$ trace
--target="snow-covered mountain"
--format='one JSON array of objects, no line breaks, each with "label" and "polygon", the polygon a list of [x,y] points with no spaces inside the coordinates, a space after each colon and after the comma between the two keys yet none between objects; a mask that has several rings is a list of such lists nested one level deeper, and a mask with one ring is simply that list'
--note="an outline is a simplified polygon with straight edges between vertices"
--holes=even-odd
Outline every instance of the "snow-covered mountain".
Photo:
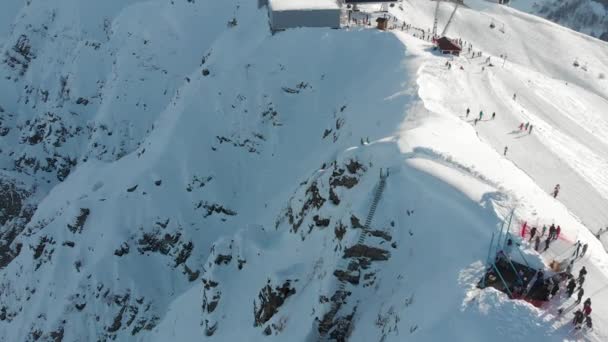
[{"label": "snow-covered mountain", "polygon": [[[408,0],[390,9],[395,25],[410,24],[415,28],[383,32],[371,28],[299,29],[270,34],[266,9],[251,0],[111,0],[9,1],[0,15],[0,335],[7,341],[170,341],[316,341],[322,339],[361,341],[471,341],[556,340],[580,337],[569,330],[570,315],[557,316],[557,306],[571,303],[562,297],[541,310],[491,289],[477,290],[492,237],[515,208],[514,230],[520,221],[562,224],[564,237],[542,255],[522,241],[522,252],[535,268],[562,257],[574,238],[590,244],[588,256],[575,264],[590,269],[585,291],[593,297],[596,328],[584,337],[598,342],[607,338],[608,294],[601,291],[608,278],[608,256],[593,233],[608,222],[608,134],[608,44],[510,8],[476,0],[456,12],[446,34],[466,40],[483,58],[467,53],[452,59],[436,53],[429,42],[418,38],[431,26],[435,3],[423,0]],[[441,27],[452,12],[453,4],[440,5]],[[534,124],[534,134],[522,134],[517,127],[523,121]],[[557,200],[547,194],[557,182],[563,189]],[[481,110],[487,115],[478,123],[471,119]],[[361,6],[374,17],[376,6]]]},{"label": "snow-covered mountain", "polygon": [[604,0],[513,0],[509,3],[516,8],[534,14],[536,14],[559,24],[606,41],[608,41],[608,1]]}]

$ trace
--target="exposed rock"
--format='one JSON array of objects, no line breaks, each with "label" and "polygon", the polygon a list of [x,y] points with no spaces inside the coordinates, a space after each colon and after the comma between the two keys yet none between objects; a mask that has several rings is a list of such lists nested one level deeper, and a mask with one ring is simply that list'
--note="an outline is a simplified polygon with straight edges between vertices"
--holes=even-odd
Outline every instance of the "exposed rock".
[{"label": "exposed rock", "polygon": [[340,221],[339,221],[334,230],[336,238],[339,240],[342,240],[346,232],[346,226]]},{"label": "exposed rock", "polygon": [[73,225],[69,224],[67,226],[69,230],[73,233],[81,233],[83,228],[90,213],[90,209],[86,208],[81,208],[79,214],[76,219],[75,223]]},{"label": "exposed rock", "polygon": [[365,169],[363,165],[357,161],[355,160],[350,160],[350,161],[346,166],[347,170],[352,174],[357,174],[359,170],[365,171]]},{"label": "exposed rock", "polygon": [[212,203],[214,204],[210,204],[206,202],[199,202],[197,209],[202,207],[202,208],[206,210],[206,213],[202,216],[206,218],[210,216],[214,213],[223,214],[229,216],[234,216],[238,214],[234,211],[226,208],[218,204]]},{"label": "exposed rock", "polygon": [[119,248],[114,251],[114,255],[118,256],[120,257],[129,253],[130,249],[130,248],[127,242],[123,242]]},{"label": "exposed rock", "polygon": [[272,330],[270,326],[270,325],[266,327],[263,332],[264,332],[264,335],[268,336],[272,334]]},{"label": "exposed rock", "polygon": [[333,329],[331,330],[329,335],[331,339],[340,342],[346,342],[350,336],[353,329],[352,320],[356,312],[357,308],[355,305],[352,312],[348,315],[337,318],[333,323]]},{"label": "exposed rock", "polygon": [[374,230],[372,231],[368,231],[367,233],[373,236],[382,238],[383,239],[390,242],[392,240],[392,236],[385,232],[380,230]]},{"label": "exposed rock", "polygon": [[330,219],[324,219],[319,217],[319,215],[315,215],[313,218],[313,220],[316,226],[321,227],[325,227],[329,226],[330,222]]},{"label": "exposed rock", "polygon": [[351,226],[354,228],[364,228],[364,227],[360,222],[360,221],[356,216],[352,215],[350,220],[351,222]]},{"label": "exposed rock", "polygon": [[270,280],[268,280],[268,284],[261,290],[258,296],[259,302],[259,307],[254,300],[254,326],[261,326],[273,317],[278,311],[288,297],[296,293],[296,289],[291,287],[291,281],[287,280],[282,286],[277,286],[274,290],[270,284]]},{"label": "exposed rock", "polygon": [[358,285],[359,283],[360,277],[360,273],[354,274],[345,271],[339,270],[335,270],[333,274],[341,281],[344,282],[348,282],[354,285]]},{"label": "exposed rock", "polygon": [[219,254],[216,258],[214,262],[216,265],[220,265],[222,264],[226,265],[230,263],[232,259],[232,255],[225,255]]},{"label": "exposed rock", "polygon": [[142,254],[149,251],[152,252],[159,252],[162,254],[167,255],[176,244],[181,236],[179,232],[172,235],[167,233],[160,237],[160,232],[154,232],[152,233],[144,233],[142,238],[138,242],[139,244],[138,251]]},{"label": "exposed rock", "polygon": [[335,192],[333,188],[330,188],[329,193],[329,198],[331,202],[335,205],[339,205],[340,204],[340,200],[336,193]]},{"label": "exposed rock", "polygon": [[378,248],[360,244],[355,245],[346,249],[344,253],[344,258],[367,258],[374,261],[380,261],[389,260],[390,254],[388,251]]},{"label": "exposed rock", "polygon": [[178,255],[175,259],[175,263],[174,267],[176,267],[180,265],[181,264],[185,263],[190,256],[194,246],[192,242],[190,241],[187,243],[182,245],[182,249],[180,251]]}]

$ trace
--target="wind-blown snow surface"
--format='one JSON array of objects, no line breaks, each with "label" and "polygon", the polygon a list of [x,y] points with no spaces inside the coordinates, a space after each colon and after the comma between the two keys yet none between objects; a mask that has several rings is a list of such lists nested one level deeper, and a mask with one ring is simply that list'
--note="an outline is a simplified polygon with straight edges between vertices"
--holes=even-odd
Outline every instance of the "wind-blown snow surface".
[{"label": "wind-blown snow surface", "polygon": [[[406,35],[367,30],[298,29],[270,35],[265,11],[252,2],[202,1],[90,1],[36,2],[16,8],[15,22],[6,34],[0,71],[2,216],[0,334],[8,340],[218,340],[317,340],[322,319],[332,323],[329,337],[363,341],[435,341],[449,338],[466,341],[558,340],[569,337],[569,329],[552,315],[491,290],[477,291],[490,237],[513,206],[521,217],[561,221],[567,233],[591,241],[589,262],[597,269],[587,282],[598,285],[606,279],[607,256],[575,214],[593,230],[605,217],[605,181],[600,170],[606,162],[606,81],[594,76],[606,70],[607,45],[517,11],[484,4],[458,12],[450,29],[489,53],[509,52],[505,69],[480,70],[479,60],[457,59],[465,71],[442,69],[445,59],[432,53],[429,45]],[[391,173],[363,249],[355,249],[382,169]],[[495,152],[523,117],[538,126],[539,136],[519,138],[510,161]],[[589,57],[589,73],[573,68],[568,56],[554,57],[551,40],[565,46],[578,45]],[[495,125],[476,130],[458,117],[469,106],[499,113]],[[431,23],[433,3],[418,1],[405,13],[395,8],[393,13],[421,26]],[[327,315],[336,299],[338,277],[348,280],[345,302],[333,318]],[[608,300],[594,297],[594,317],[600,323],[590,338],[604,339],[602,304]],[[508,38],[481,30],[490,16],[506,23]],[[562,182],[564,206],[547,195],[554,182]],[[547,102],[560,107],[559,117],[548,117]],[[532,164],[526,150],[543,156],[541,162]],[[517,91],[521,100],[511,104],[511,91]],[[560,139],[549,145],[543,133]],[[594,199],[589,205],[580,205],[582,197]],[[534,92],[520,90],[532,81]],[[554,164],[569,169],[557,174]],[[530,37],[530,27],[541,27]],[[587,118],[572,114],[580,109]],[[556,97],[549,89],[561,89]]]}]

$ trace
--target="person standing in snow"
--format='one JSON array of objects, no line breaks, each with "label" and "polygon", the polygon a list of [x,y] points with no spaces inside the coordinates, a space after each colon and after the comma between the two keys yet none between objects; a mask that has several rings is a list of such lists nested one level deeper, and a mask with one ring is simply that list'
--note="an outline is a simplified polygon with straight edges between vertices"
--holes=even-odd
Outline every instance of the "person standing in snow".
[{"label": "person standing in snow", "polygon": [[574,292],[574,291],[576,287],[576,283],[574,279],[575,278],[570,278],[570,280],[568,283],[566,288],[567,290],[568,297],[570,298]]},{"label": "person standing in snow", "polygon": [[582,325],[584,319],[584,315],[582,311],[579,308],[574,314],[573,324],[575,325],[575,329],[577,330],[581,329],[581,325]]},{"label": "person standing in snow", "polygon": [[534,251],[538,251],[539,250],[539,246],[541,241],[540,236],[536,236],[534,249],[536,250]]},{"label": "person standing in snow", "polygon": [[531,134],[532,133],[533,125],[530,125],[529,128],[529,134]]},{"label": "person standing in snow", "polygon": [[584,306],[583,311],[583,313],[585,317],[590,316],[590,315],[592,311],[591,307],[589,304],[588,306]]},{"label": "person standing in snow", "polygon": [[554,188],[553,197],[556,198],[558,194],[560,189],[560,185],[558,183]]},{"label": "person standing in snow", "polygon": [[494,120],[496,115],[496,114],[497,113],[493,112],[491,119]]},{"label": "person standing in snow", "polygon": [[474,120],[474,125],[476,126],[478,121],[480,120],[476,118]]},{"label": "person standing in snow", "polygon": [[524,127],[524,123],[522,122],[519,126],[520,131],[522,131]]},{"label": "person standing in snow", "polygon": [[580,287],[577,293],[577,297],[576,304],[577,304],[581,303],[583,295],[584,295],[584,289],[581,287]]},{"label": "person standing in snow", "polygon": [[524,126],[526,130],[528,130],[529,124],[529,122],[526,122],[525,126]]},{"label": "person standing in snow", "polygon": [[589,306],[591,306],[591,299],[589,298],[587,298],[583,304],[584,307]]},{"label": "person standing in snow", "polygon": [[[575,259],[578,258],[579,253],[581,245],[580,241],[579,239],[576,243],[575,248],[575,252],[574,250],[573,256]],[[581,271],[584,270],[584,265],[583,268]],[[586,274],[586,269],[585,272]]]},{"label": "person standing in snow", "polygon": [[585,276],[580,276],[578,280],[579,282],[579,286],[581,289],[585,281]]},{"label": "person standing in snow", "polygon": [[547,226],[545,225],[543,225],[542,232],[541,236],[545,236],[543,235],[545,234],[547,230]]},{"label": "person standing in snow", "polygon": [[506,156],[508,149],[508,148],[506,145],[504,149],[503,155]]},{"label": "person standing in snow", "polygon": [[586,242],[582,247],[581,258],[585,256],[583,255],[585,255],[588,248],[588,244]]},{"label": "person standing in snow", "polygon": [[585,323],[587,328],[589,329],[587,330],[591,330],[593,327],[592,319],[591,316],[587,316],[585,319]]},{"label": "person standing in snow", "polygon": [[546,239],[545,242],[545,246],[544,251],[547,251],[549,248],[551,242],[551,238],[550,237]]},{"label": "person standing in snow", "polygon": [[513,96],[513,100],[516,100],[516,93],[514,93]]},{"label": "person standing in snow", "polygon": [[554,240],[557,240],[559,238],[561,231],[561,227],[558,225],[556,229],[555,228]]},{"label": "person standing in snow", "polygon": [[521,233],[521,237],[524,238],[526,234],[527,222],[528,221],[524,221],[522,226]]},{"label": "person standing in snow", "polygon": [[580,284],[580,279],[585,277],[587,273],[587,271],[585,267],[584,265],[579,272],[579,278],[578,276],[579,282]]},{"label": "person standing in snow", "polygon": [[482,120],[483,115],[483,111],[480,111],[479,116],[479,120]]},{"label": "person standing in snow", "polygon": [[466,113],[466,117],[468,118],[470,112],[470,108],[467,108]]},{"label": "person standing in snow", "polygon": [[555,234],[556,229],[554,224],[552,224],[549,229],[549,233],[548,237],[549,239],[553,239]]}]

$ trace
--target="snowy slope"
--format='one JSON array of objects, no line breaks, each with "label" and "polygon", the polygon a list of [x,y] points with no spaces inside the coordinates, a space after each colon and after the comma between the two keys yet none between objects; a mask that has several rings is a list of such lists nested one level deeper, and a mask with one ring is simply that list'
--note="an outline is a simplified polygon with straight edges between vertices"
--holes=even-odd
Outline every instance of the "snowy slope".
[{"label": "snowy slope", "polygon": [[608,41],[608,3],[604,0],[570,0],[566,1],[544,0],[512,0],[509,5],[520,10],[546,18],[559,24],[606,41]]},{"label": "snowy slope", "polygon": [[[486,54],[509,54],[504,68],[490,67],[466,56],[454,60],[455,69],[445,69],[445,57],[434,54],[429,43],[415,38],[408,32],[384,32],[359,28],[341,30],[297,29],[270,35],[266,14],[254,1],[134,1],[83,1],[35,2],[14,10],[14,26],[8,25],[0,70],[1,167],[0,334],[8,340],[232,341],[236,340],[317,341],[325,325],[330,339],[360,341],[433,341],[451,339],[467,341],[560,340],[573,338],[564,318],[555,318],[555,306],[540,310],[490,289],[480,291],[474,287],[482,275],[489,241],[513,207],[520,220],[561,223],[569,240],[580,238],[591,243],[589,258],[582,261],[592,270],[588,282],[598,326],[587,338],[598,341],[606,338],[607,300],[600,291],[608,278],[608,256],[590,233],[606,222],[606,135],[607,81],[596,76],[607,70],[608,45],[548,22],[504,7],[478,2],[457,12],[448,34],[464,38]],[[432,23],[433,2],[412,0],[390,10],[396,16],[423,29]],[[391,171],[368,234],[361,234],[382,171]],[[497,113],[497,120],[473,125],[461,117],[467,107]],[[572,56],[555,52],[564,46],[578,46],[588,65],[587,71],[572,67]],[[543,255],[524,251],[537,267],[561,253],[566,242]],[[531,137],[509,134],[524,119],[538,127]],[[557,181],[564,191],[556,201],[547,194]],[[505,25],[505,34],[486,28],[491,20]],[[444,4],[440,11],[446,19],[453,5]],[[508,159],[501,155],[503,145],[510,145]]]}]

